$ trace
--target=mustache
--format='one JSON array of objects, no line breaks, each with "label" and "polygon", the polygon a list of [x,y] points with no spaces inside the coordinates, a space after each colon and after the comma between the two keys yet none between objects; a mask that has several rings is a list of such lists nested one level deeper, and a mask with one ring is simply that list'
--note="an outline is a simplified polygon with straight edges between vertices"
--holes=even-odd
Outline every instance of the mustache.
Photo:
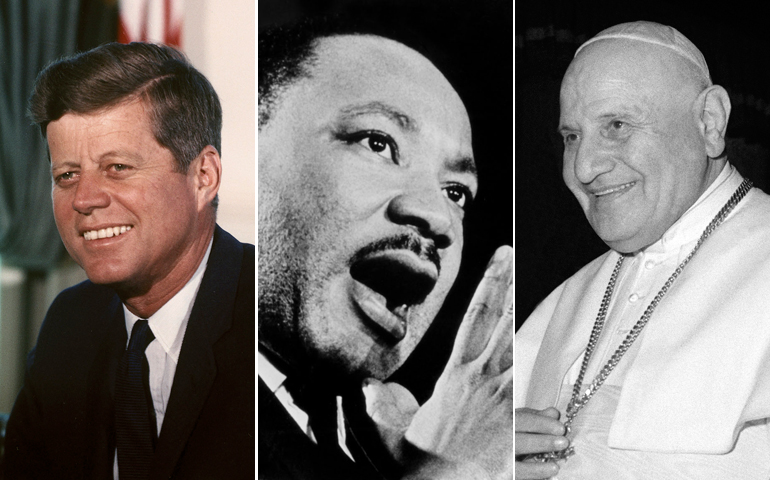
[{"label": "mustache", "polygon": [[435,265],[439,274],[441,270],[441,259],[437,248],[433,242],[414,235],[405,233],[381,239],[373,242],[363,247],[355,254],[351,260],[350,265],[372,254],[394,250],[407,250],[416,254],[419,258],[429,261]]}]

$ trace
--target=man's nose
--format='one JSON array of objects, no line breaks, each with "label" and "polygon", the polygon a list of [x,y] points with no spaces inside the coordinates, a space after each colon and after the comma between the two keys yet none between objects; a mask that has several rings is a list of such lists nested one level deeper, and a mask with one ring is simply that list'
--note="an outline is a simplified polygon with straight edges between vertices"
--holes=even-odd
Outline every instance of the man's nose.
[{"label": "man's nose", "polygon": [[437,248],[443,249],[455,242],[455,235],[452,215],[446,199],[440,189],[413,189],[415,190],[400,193],[390,201],[387,212],[390,220],[396,224],[408,226],[418,231],[423,237],[433,240]]},{"label": "man's nose", "polygon": [[73,200],[73,208],[78,212],[85,215],[90,215],[95,209],[102,208],[106,208],[110,203],[110,196],[103,188],[101,175],[96,172],[82,172],[75,188],[75,194]]},{"label": "man's nose", "polygon": [[574,153],[574,173],[579,182],[588,185],[599,176],[612,170],[614,166],[613,156],[614,152],[606,145],[602,141],[588,137],[581,140]]}]

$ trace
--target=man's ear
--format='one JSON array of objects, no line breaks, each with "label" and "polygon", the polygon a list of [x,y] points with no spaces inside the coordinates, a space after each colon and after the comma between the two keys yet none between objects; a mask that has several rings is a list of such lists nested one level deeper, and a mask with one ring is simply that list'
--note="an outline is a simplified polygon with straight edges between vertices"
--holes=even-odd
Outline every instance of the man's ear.
[{"label": "man's ear", "polygon": [[211,145],[207,145],[189,167],[194,170],[190,173],[194,175],[195,186],[198,194],[198,208],[202,209],[210,205],[216,196],[220,187],[222,170],[221,165],[221,160],[218,151]]},{"label": "man's ear", "polygon": [[701,133],[704,139],[707,155],[711,158],[717,158],[723,153],[725,146],[725,135],[731,109],[731,105],[729,97],[725,89],[717,85],[713,85],[700,93],[696,102],[699,110],[699,116]]}]

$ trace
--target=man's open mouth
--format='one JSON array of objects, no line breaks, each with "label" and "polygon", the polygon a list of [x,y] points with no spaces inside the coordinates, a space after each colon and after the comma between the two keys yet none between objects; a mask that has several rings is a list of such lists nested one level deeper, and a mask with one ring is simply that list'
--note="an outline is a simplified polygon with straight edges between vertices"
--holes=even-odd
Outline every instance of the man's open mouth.
[{"label": "man's open mouth", "polygon": [[398,342],[406,336],[409,314],[412,307],[424,301],[437,282],[438,276],[438,266],[408,250],[387,250],[369,254],[355,260],[351,266],[350,273],[354,280],[351,290],[351,295],[356,305],[373,326],[383,332],[394,342]]}]

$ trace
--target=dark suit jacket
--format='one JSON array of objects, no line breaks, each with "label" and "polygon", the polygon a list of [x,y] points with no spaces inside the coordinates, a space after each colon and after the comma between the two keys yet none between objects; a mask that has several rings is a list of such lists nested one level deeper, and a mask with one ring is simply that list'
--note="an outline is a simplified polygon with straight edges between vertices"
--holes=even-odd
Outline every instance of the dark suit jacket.
[{"label": "dark suit jacket", "polygon": [[339,449],[319,447],[307,437],[260,377],[259,384],[259,478],[266,480],[381,480],[401,478],[403,472],[381,441],[375,425],[366,413],[364,396],[360,388],[347,389],[343,394],[343,412],[345,419],[347,435],[346,445],[356,459],[355,463]]},{"label": "dark suit jacket", "polygon": [[[164,420],[151,467],[150,478],[217,479],[254,478],[255,386],[255,266],[254,245],[241,243],[217,226],[207,267],[187,327]],[[54,479],[86,478],[95,479],[112,478],[115,444],[113,424],[113,400],[115,372],[127,338],[121,301],[111,289],[86,281],[61,293],[51,305],[39,334],[37,345],[29,356],[24,386],[16,402],[7,427],[6,448],[6,480],[19,478]]]},{"label": "dark suit jacket", "polygon": [[354,462],[344,455],[331,455],[320,450],[318,446],[309,439],[292,418],[264,382],[260,378],[259,383],[259,479],[264,480],[364,480],[370,478],[366,473],[357,468]]}]

